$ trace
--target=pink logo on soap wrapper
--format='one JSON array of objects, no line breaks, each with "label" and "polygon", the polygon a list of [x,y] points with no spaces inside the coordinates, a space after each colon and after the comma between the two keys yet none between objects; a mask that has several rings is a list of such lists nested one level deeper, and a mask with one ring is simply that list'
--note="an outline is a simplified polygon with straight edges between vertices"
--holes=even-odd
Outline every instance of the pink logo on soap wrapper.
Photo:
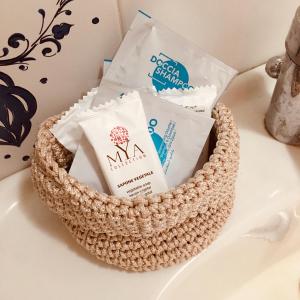
[{"label": "pink logo on soap wrapper", "polygon": [[142,159],[146,157],[145,153],[140,146],[133,142],[129,140],[129,135],[128,131],[125,127],[119,126],[115,126],[111,131],[109,135],[111,140],[114,145],[114,149],[111,153],[106,155],[111,171],[119,169],[133,163],[134,162]]},{"label": "pink logo on soap wrapper", "polygon": [[128,131],[125,127],[117,126],[112,129],[110,135],[111,141],[116,145],[122,144],[129,141],[129,136]]}]

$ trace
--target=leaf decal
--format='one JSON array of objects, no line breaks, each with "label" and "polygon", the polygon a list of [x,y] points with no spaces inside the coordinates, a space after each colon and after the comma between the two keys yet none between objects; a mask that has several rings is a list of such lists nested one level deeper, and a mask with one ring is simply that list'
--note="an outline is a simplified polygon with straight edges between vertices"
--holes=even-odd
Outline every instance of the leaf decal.
[{"label": "leaf decal", "polygon": [[39,8],[38,13],[41,14],[42,18],[42,22],[39,34],[41,34],[44,27],[45,16],[46,14],[44,9],[40,9]]},{"label": "leaf decal", "polygon": [[61,24],[53,26],[52,31],[54,38],[57,40],[63,39],[65,36],[69,34],[70,30],[70,29],[73,25],[66,23],[61,23]]},{"label": "leaf decal", "polygon": [[44,38],[41,40],[41,44],[47,43],[51,45],[51,44],[56,46],[56,52],[55,49],[49,47],[45,47],[42,51],[43,56],[48,57],[56,55],[61,49],[61,45],[55,38],[49,37],[51,38]]},{"label": "leaf decal", "polygon": [[10,50],[6,47],[5,47],[2,49],[3,53],[0,57],[4,57],[8,55],[9,51]]},{"label": "leaf decal", "polygon": [[31,126],[31,119],[37,111],[37,103],[35,97],[27,90],[21,87],[15,85],[12,79],[6,74],[0,71],[0,145],[10,145],[19,147],[30,132]]},{"label": "leaf decal", "polygon": [[20,41],[25,41],[26,39],[24,35],[20,33],[15,33],[9,37],[8,40],[8,45],[13,48],[18,48],[20,45]]}]

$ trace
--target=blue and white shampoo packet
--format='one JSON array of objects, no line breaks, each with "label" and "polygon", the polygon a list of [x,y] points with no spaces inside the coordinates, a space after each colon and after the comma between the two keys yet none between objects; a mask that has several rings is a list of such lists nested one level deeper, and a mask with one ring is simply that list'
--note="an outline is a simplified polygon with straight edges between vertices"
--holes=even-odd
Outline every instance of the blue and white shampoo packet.
[{"label": "blue and white shampoo packet", "polygon": [[[122,94],[133,90],[155,92],[161,93],[166,90],[173,92],[166,99],[180,105],[192,107],[199,111],[209,114],[220,96],[237,72],[217,59],[207,54],[195,45],[158,22],[142,13],[138,13],[112,62],[105,60],[103,70],[104,75],[96,94],[88,105],[97,106],[118,97]],[[64,126],[68,125],[72,129],[76,130],[78,126],[72,121],[77,118],[77,111],[72,110],[72,116],[59,120],[52,131],[62,145],[74,153],[77,149],[81,133],[79,129],[75,140],[66,141],[69,136],[65,134]],[[201,103],[194,101],[189,92],[188,101],[194,103],[185,103],[186,94],[181,92],[179,96],[173,91],[182,90],[195,90],[198,99],[205,99]]]},{"label": "blue and white shampoo packet", "polygon": [[[139,12],[135,18],[109,68],[103,78],[100,85],[98,94],[93,103],[95,105],[103,103],[109,98],[115,98],[121,93],[125,87],[138,90],[147,88],[151,91],[155,90],[158,92],[165,89],[187,89],[198,86],[215,86],[217,90],[217,94],[211,106],[215,105],[218,99],[234,76],[236,75],[237,71],[210,55],[206,53],[197,46],[171,30],[156,20],[140,12]],[[107,84],[116,86],[111,92]]]},{"label": "blue and white shampoo packet", "polygon": [[[147,120],[148,129],[155,147],[166,177],[169,188],[179,185],[192,176],[198,161],[200,155],[212,127],[214,123],[214,119],[199,113],[186,109],[162,99],[150,93],[138,92],[135,91],[121,98],[124,100],[136,97],[141,97]],[[92,150],[87,140],[83,137],[81,141],[72,164],[69,174],[76,178],[81,182],[86,184],[101,192],[108,192],[99,167],[97,163],[96,155]]]},{"label": "blue and white shampoo packet", "polygon": [[168,187],[174,187],[182,183],[192,176],[201,153],[214,123],[214,119],[201,113],[186,109],[155,96],[149,93],[140,92],[142,100],[148,123],[148,129],[154,143],[162,165],[165,174],[167,178]]}]

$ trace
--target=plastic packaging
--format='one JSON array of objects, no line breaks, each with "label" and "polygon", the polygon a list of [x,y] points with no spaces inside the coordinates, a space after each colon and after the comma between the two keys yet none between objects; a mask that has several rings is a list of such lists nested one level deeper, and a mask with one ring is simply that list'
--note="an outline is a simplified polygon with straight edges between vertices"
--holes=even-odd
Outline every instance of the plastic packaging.
[{"label": "plastic packaging", "polygon": [[[179,185],[193,174],[195,168],[214,121],[214,119],[198,113],[188,110],[148,93],[140,93],[145,112],[147,119],[148,129],[157,152],[162,166],[167,179],[168,186],[173,187]],[[95,163],[96,161],[95,155],[91,149],[87,141],[83,139],[80,143],[70,170],[70,175],[100,191],[106,191],[105,187],[98,169]],[[126,102],[126,96],[121,99]],[[85,172],[82,171],[84,167]]]},{"label": "plastic packaging", "polygon": [[98,95],[95,98],[94,105],[107,102],[108,89],[112,89],[109,94],[110,98],[115,98],[124,92],[124,88],[137,89],[144,89],[160,91],[167,88],[186,89],[197,86],[215,85],[217,92],[217,96],[214,100],[213,106],[237,72],[217,59],[207,54],[195,45],[166,27],[154,19],[142,13],[138,13],[124,39],[107,72],[104,76],[101,82]]},{"label": "plastic packaging", "polygon": [[98,162],[95,152],[93,148],[89,143],[85,135],[83,134],[78,147],[70,169],[69,174],[75,178],[80,182],[85,184],[100,192],[104,193],[109,194],[110,192],[103,174]]},{"label": "plastic packaging", "polygon": [[148,129],[160,158],[160,160],[167,178],[168,186],[171,187],[177,186],[192,176],[194,170],[200,155],[214,123],[214,119],[199,113],[186,109],[155,96],[149,93],[141,93],[141,96],[146,114],[148,123]]},{"label": "plastic packaging", "polygon": [[[216,98],[211,97],[212,92],[205,101],[205,107],[212,108],[216,103],[219,97],[237,72],[233,69],[215,58],[205,53],[198,47],[181,36],[172,31],[154,19],[149,17],[142,13],[138,13],[118,51],[112,62],[106,62],[104,68],[104,75],[98,89],[98,93],[92,97],[91,101],[86,102],[87,106],[97,106],[128,92],[134,90],[145,92],[161,91],[165,89],[191,89],[194,87],[200,87],[201,91],[206,91],[207,86],[216,89]],[[78,110],[76,109],[71,112],[69,117],[66,116],[55,125],[52,131],[57,138],[66,148],[75,153],[82,134],[77,127],[78,121],[77,115]],[[192,109],[202,112],[206,111],[202,103],[200,107],[196,106]],[[73,129],[78,135],[70,136]],[[65,133],[64,126],[69,127]],[[175,102],[179,98],[175,98],[171,101]],[[181,51],[184,44],[185,51]]]},{"label": "plastic packaging", "polygon": [[[121,99],[117,100],[97,111],[96,113],[80,123],[85,135],[94,149],[100,166],[108,186],[112,194],[119,196],[130,198],[140,195],[150,195],[167,191],[168,187],[157,153],[149,135],[142,103],[138,93],[136,92],[128,95]],[[86,172],[84,164],[81,169]]]},{"label": "plastic packaging", "polygon": [[97,94],[97,88],[93,88],[89,93],[80,100],[72,106],[50,130],[61,144],[67,149],[73,153],[75,153],[82,135],[82,131],[79,126],[80,118],[79,113],[86,110],[90,108],[95,95]]},{"label": "plastic packaging", "polygon": [[215,85],[205,86],[198,87],[182,90],[174,89],[176,88],[163,90],[158,93],[159,97],[181,106],[194,110],[194,111],[203,113],[208,116],[210,116],[214,105],[214,102],[217,96],[217,91]]}]

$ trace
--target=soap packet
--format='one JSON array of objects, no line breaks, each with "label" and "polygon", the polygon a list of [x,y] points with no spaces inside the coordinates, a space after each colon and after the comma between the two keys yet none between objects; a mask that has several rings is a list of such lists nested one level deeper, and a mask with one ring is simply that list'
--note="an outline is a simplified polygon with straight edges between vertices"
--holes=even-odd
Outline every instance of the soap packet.
[{"label": "soap packet", "polygon": [[68,174],[70,175],[78,180],[78,182],[83,183],[87,185],[91,188],[98,191],[107,194],[111,194],[100,166],[97,160],[96,154],[94,148],[90,144],[86,136],[83,134],[80,141],[70,169]]},{"label": "soap packet", "polygon": [[[154,144],[166,177],[169,188],[180,184],[192,176],[198,160],[214,122],[214,119],[201,114],[190,111],[160,98],[150,93],[140,92],[140,94],[147,119],[148,130]],[[69,174],[77,179],[81,182],[85,183],[97,190],[107,192],[105,185],[100,175],[101,171],[97,166],[95,153],[91,150],[87,140],[84,137],[81,141],[73,161]],[[132,92],[126,96],[122,97],[122,101],[126,101],[127,97],[132,97],[132,95],[137,95],[137,92]],[[85,172],[82,172],[84,167]]]},{"label": "soap packet", "polygon": [[[132,93],[123,99],[118,99],[100,107],[93,111],[86,112],[87,118],[79,123],[86,137],[93,148],[97,158],[100,167],[110,191],[113,195],[130,198],[140,195],[148,196],[154,194],[167,191],[168,189],[167,182],[154,145],[149,135],[147,127],[146,119],[142,103],[138,93]],[[84,165],[81,170],[86,172],[86,166]]]},{"label": "soap packet", "polygon": [[223,63],[214,57],[206,53],[197,46],[171,30],[153,18],[139,12],[135,18],[112,62],[109,68],[103,77],[99,87],[99,91],[92,105],[96,105],[106,102],[108,89],[114,86],[110,94],[113,99],[125,91],[123,91],[124,87],[132,89],[138,89],[142,88],[153,92],[153,88],[158,92],[168,88],[183,89],[187,89],[198,86],[215,86],[217,94],[211,105],[213,107],[231,80],[236,75],[237,71]]}]

